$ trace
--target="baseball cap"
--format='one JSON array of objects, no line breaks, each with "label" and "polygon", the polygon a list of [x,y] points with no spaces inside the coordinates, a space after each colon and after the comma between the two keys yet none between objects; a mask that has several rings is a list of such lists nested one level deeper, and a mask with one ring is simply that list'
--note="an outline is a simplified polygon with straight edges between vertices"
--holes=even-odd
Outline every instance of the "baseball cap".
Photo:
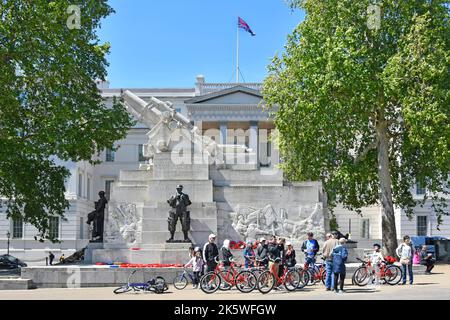
[{"label": "baseball cap", "polygon": [[263,237],[262,236],[259,240],[259,242],[262,242],[267,240]]},{"label": "baseball cap", "polygon": [[214,234],[210,234],[208,237],[208,239],[215,238],[216,238],[216,235]]}]

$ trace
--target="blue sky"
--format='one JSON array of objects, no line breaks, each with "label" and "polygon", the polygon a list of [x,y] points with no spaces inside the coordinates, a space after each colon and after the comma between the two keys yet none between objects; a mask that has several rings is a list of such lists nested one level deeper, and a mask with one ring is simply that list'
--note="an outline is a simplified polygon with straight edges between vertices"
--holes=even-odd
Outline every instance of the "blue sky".
[{"label": "blue sky", "polygon": [[116,13],[103,20],[99,35],[102,42],[110,41],[112,48],[108,60],[110,64],[108,75],[112,88],[135,87],[194,87],[196,74],[203,74],[208,82],[224,82],[235,81],[237,16],[241,17],[249,24],[256,36],[252,36],[244,30],[240,28],[240,68],[246,82],[261,82],[267,74],[267,66],[277,51],[282,52],[287,36],[304,17],[303,12],[297,10],[292,12],[284,0],[174,0],[170,1],[158,0],[109,0],[110,5],[115,9]]}]

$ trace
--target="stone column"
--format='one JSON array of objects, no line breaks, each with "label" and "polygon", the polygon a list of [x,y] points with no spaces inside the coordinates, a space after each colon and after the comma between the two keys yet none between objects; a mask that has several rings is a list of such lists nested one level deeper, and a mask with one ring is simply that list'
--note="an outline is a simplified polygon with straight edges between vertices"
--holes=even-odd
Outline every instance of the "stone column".
[{"label": "stone column", "polygon": [[258,146],[259,148],[258,125],[258,121],[250,121],[249,136],[249,148],[253,149],[251,155],[250,153],[249,164],[255,164],[259,167],[259,159],[258,155],[259,153]]},{"label": "stone column", "polygon": [[[218,144],[222,144],[223,145],[227,144],[227,139],[228,129],[227,131],[228,122],[224,121],[222,121],[219,123],[220,129],[220,138]],[[223,159],[219,159],[224,163],[226,163],[227,159],[226,152],[229,151],[224,148],[223,150],[224,154],[223,155]]]},{"label": "stone column", "polygon": [[227,127],[228,123],[226,122],[221,121],[220,124],[220,140],[219,144],[227,144]]},{"label": "stone column", "polygon": [[280,163],[280,155],[278,146],[276,142],[278,134],[277,130],[276,129],[272,129],[271,132],[271,138],[270,136],[271,142],[271,153],[270,162],[272,167],[274,167]]}]

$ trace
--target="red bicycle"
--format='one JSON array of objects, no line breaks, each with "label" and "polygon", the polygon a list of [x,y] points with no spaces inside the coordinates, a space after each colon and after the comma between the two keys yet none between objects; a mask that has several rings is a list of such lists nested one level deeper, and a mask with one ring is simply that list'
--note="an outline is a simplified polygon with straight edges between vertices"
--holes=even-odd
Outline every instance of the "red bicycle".
[{"label": "red bicycle", "polygon": [[245,293],[249,293],[255,289],[257,280],[255,274],[250,270],[239,270],[235,268],[239,267],[233,262],[232,262],[229,268],[224,268],[222,263],[218,263],[214,271],[208,272],[201,278],[200,283],[200,287],[204,292],[209,294],[217,291],[218,290],[230,290],[234,285],[241,292]]},{"label": "red bicycle", "polygon": [[370,260],[366,261],[356,258],[363,264],[358,268],[356,269],[352,277],[353,283],[359,286],[365,286],[370,283],[374,283],[375,277],[379,277],[380,280],[391,285],[397,285],[400,281],[402,277],[402,270],[397,266],[392,264],[388,264],[384,262],[380,264],[379,274],[376,274],[375,268],[372,265]]},{"label": "red bicycle", "polygon": [[309,273],[302,269],[294,268],[296,267],[291,268],[283,267],[283,274],[279,277],[274,263],[282,262],[280,258],[276,258],[270,269],[262,272],[259,276],[257,280],[257,287],[260,292],[264,294],[268,293],[276,286],[284,285],[285,288],[289,291],[294,291],[305,286],[309,281]]},{"label": "red bicycle", "polygon": [[[321,281],[324,285],[325,284],[326,278],[326,270],[325,263],[315,263],[312,267],[308,262],[307,264],[306,260],[302,269],[308,272],[310,277],[308,283],[308,285],[313,285]],[[321,259],[324,260],[324,258]]]}]

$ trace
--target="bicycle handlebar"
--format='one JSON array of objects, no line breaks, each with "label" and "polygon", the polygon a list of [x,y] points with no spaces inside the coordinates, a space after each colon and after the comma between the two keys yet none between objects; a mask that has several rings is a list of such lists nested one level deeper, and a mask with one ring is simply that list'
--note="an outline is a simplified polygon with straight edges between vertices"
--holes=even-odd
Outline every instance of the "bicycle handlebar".
[{"label": "bicycle handlebar", "polygon": [[365,264],[367,263],[367,262],[359,258],[356,258],[357,260]]}]

